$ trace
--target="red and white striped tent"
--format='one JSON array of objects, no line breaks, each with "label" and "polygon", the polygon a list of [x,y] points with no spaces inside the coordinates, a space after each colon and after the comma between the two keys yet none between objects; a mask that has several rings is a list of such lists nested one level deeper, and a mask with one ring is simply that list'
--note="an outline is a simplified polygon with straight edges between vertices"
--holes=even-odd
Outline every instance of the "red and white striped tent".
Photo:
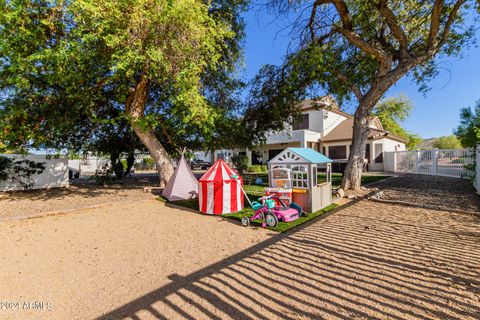
[{"label": "red and white striped tent", "polygon": [[239,183],[243,186],[243,180],[239,175],[238,182],[230,176],[238,174],[222,160],[218,160],[199,180],[199,208],[202,213],[219,215],[222,214],[237,212],[243,209],[244,198]]}]

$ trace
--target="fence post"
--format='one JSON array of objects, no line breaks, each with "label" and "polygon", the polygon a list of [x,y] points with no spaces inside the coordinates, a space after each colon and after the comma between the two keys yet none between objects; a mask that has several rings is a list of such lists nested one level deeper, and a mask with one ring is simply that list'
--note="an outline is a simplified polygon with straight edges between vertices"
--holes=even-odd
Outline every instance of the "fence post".
[{"label": "fence post", "polygon": [[436,175],[437,173],[437,166],[438,168],[437,160],[437,156],[438,150],[439,149],[435,148],[431,151],[432,169],[432,175]]},{"label": "fence post", "polygon": [[414,154],[414,159],[415,173],[418,174],[419,172],[419,150],[416,150]]},{"label": "fence post", "polygon": [[396,174],[397,170],[397,151],[394,151],[393,156],[393,172],[395,172]]}]

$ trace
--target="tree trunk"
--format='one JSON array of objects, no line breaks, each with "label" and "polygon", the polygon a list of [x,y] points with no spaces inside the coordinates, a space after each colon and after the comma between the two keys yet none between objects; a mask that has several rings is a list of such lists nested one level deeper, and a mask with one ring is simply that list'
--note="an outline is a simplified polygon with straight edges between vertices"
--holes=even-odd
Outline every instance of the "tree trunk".
[{"label": "tree trunk", "polygon": [[123,165],[122,164],[120,160],[119,162],[119,156],[121,156],[117,153],[114,153],[110,154],[110,159],[112,167],[113,170],[117,178],[122,179],[123,179],[124,175]]},{"label": "tree trunk", "polygon": [[129,154],[126,160],[127,168],[126,166],[125,174],[126,176],[129,175],[131,170],[134,165],[135,161],[135,157],[134,150],[132,150]]},{"label": "tree trunk", "polygon": [[149,129],[146,130],[139,125],[138,120],[144,119],[144,113],[147,100],[148,90],[148,81],[144,75],[142,75],[134,90],[127,99],[126,106],[126,113],[131,116],[131,123],[134,131],[145,146],[154,160],[158,171],[160,183],[160,187],[164,187],[168,182],[173,174],[174,171],[171,159],[165,149],[155,135],[153,130]]},{"label": "tree trunk", "polygon": [[400,64],[393,70],[385,76],[379,76],[368,92],[359,101],[359,105],[354,116],[354,122],[352,142],[352,147],[342,181],[341,187],[345,190],[359,191],[361,184],[361,176],[364,163],[365,153],[365,147],[368,137],[369,118],[374,107],[389,88],[407,73],[416,66],[428,60],[428,57],[422,57],[418,58],[412,58]]},{"label": "tree trunk", "polygon": [[354,121],[351,151],[348,160],[343,177],[341,187],[345,190],[349,190],[356,191],[360,190],[361,184],[361,178],[364,162],[366,147],[369,131],[369,125],[370,115],[373,108],[380,99],[383,93],[373,93],[365,96],[359,103],[359,105],[354,115]]},{"label": "tree trunk", "polygon": [[[356,191],[360,189],[361,183],[361,176],[364,164],[365,152],[366,147],[365,147],[368,137],[368,128],[369,116],[367,112],[363,112],[359,115],[355,114],[353,130],[352,145],[345,171],[343,175],[342,186],[343,190],[351,190]],[[357,111],[362,107],[361,103],[357,110]]]}]

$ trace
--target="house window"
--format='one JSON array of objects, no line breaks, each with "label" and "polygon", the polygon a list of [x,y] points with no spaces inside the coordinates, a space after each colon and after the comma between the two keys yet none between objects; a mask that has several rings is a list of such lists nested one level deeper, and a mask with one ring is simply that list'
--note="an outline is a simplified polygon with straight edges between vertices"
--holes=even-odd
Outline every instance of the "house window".
[{"label": "house window", "polygon": [[293,127],[292,125],[293,130],[298,130],[309,129],[309,114],[303,114],[299,116],[294,120]]},{"label": "house window", "polygon": [[313,173],[312,180],[312,186],[316,186],[318,183],[317,178],[318,180],[317,172],[317,168],[315,165],[312,169]]},{"label": "house window", "polygon": [[[366,159],[368,163],[369,161],[370,163],[370,145],[369,143],[365,145],[365,155],[364,159]],[[349,149],[350,153],[352,153],[352,149],[353,145],[351,145],[353,144],[349,145]]]},{"label": "house window", "polygon": [[324,145],[323,150],[323,155],[327,155],[326,152],[326,148]]},{"label": "house window", "polygon": [[375,163],[383,163],[383,144],[379,143],[381,144],[375,144]]},{"label": "house window", "polygon": [[370,154],[371,154],[370,148],[370,144],[368,144],[370,143],[366,144],[365,153],[365,158],[366,158],[369,163],[370,161],[370,156],[371,158]]},{"label": "house window", "polygon": [[296,188],[308,188],[308,179],[307,168],[304,166],[296,166],[292,168],[292,186]]},{"label": "house window", "polygon": [[346,159],[347,157],[346,153],[347,151],[347,146],[345,145],[341,146],[329,146],[329,158],[334,159]]},{"label": "house window", "polygon": [[283,151],[282,149],[271,149],[273,150],[269,150],[268,153],[269,160],[271,160],[272,159]]}]

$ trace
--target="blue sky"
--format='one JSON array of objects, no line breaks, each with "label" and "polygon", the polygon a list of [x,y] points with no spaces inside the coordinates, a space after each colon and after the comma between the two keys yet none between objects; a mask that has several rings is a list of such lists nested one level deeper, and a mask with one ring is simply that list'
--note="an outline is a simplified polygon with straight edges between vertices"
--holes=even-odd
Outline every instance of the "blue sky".
[{"label": "blue sky", "polygon": [[[425,96],[418,92],[416,85],[407,78],[400,80],[389,92],[387,96],[405,93],[412,101],[414,105],[411,117],[402,125],[407,129],[425,138],[435,137],[452,134],[459,122],[459,112],[460,108],[474,105],[475,101],[480,99],[480,48],[472,47],[464,51],[464,58],[454,58],[440,59],[442,67],[449,70],[441,70],[440,75],[430,83],[432,88]],[[282,31],[285,22],[277,20],[266,12],[255,9],[247,12],[244,16],[246,22],[245,65],[244,77],[250,80],[264,64],[281,64],[290,42],[289,31]],[[480,31],[476,36],[480,42]]]}]

